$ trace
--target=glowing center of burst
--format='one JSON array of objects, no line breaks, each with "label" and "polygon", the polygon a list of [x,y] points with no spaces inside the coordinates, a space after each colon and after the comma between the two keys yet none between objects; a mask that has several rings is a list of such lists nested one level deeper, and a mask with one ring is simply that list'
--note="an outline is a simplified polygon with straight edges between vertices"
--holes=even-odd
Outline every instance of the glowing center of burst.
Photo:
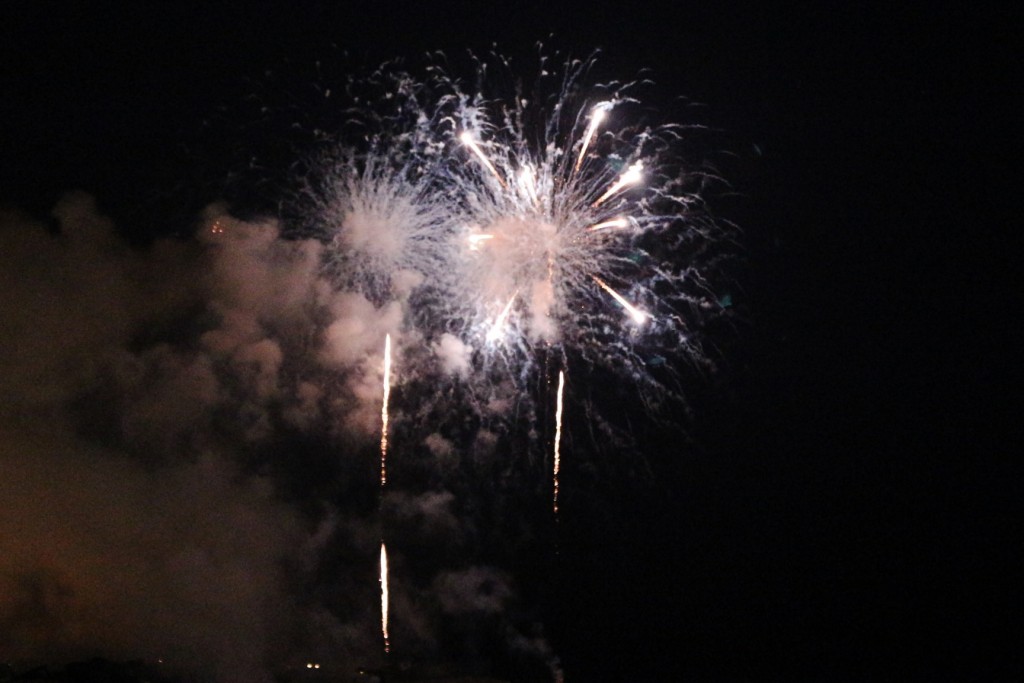
[{"label": "glowing center of burst", "polygon": [[515,217],[503,217],[486,226],[480,235],[474,235],[470,240],[470,249],[478,252],[477,263],[483,288],[482,294],[489,299],[505,302],[517,291],[528,291],[537,282],[549,279],[551,261],[559,249],[559,236],[556,226],[544,220]]},{"label": "glowing center of burst", "polygon": [[396,211],[394,216],[380,213],[371,209],[360,208],[349,213],[345,216],[338,239],[347,246],[375,257],[396,261],[404,247],[404,241],[399,228],[404,217],[404,213]]}]

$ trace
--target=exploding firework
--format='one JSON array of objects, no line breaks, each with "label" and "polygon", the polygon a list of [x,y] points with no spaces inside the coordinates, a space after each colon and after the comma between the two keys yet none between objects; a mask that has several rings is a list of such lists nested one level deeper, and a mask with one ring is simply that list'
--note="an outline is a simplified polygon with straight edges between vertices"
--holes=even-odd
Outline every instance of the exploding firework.
[{"label": "exploding firework", "polygon": [[[474,87],[436,67],[422,80],[388,67],[349,87],[348,126],[333,146],[312,162],[297,201],[302,233],[315,232],[326,245],[327,270],[359,315],[338,334],[375,338],[365,364],[375,400],[380,397],[380,492],[383,505],[392,426],[399,444],[407,433],[470,444],[487,420],[511,420],[526,413],[536,426],[535,402],[550,402],[550,367],[630,379],[640,412],[666,397],[683,399],[677,367],[705,365],[704,330],[709,319],[729,313],[714,291],[721,245],[727,235],[705,209],[701,193],[713,177],[703,166],[686,166],[678,151],[688,129],[657,123],[639,101],[643,83],[587,84],[593,60],[571,61],[550,71],[543,59],[537,83],[527,91],[520,84],[502,91],[485,62],[480,62]],[[566,371],[560,370],[555,395],[551,507],[559,515]],[[382,534],[380,547],[381,633],[388,652],[388,558]],[[403,390],[391,407],[392,353],[400,367]],[[382,398],[376,354],[381,335],[384,339]],[[587,410],[593,424],[605,428],[599,410]],[[389,535],[396,558],[402,546]]]},{"label": "exploding firework", "polygon": [[[583,366],[602,366],[632,378],[647,400],[679,391],[666,358],[703,365],[702,330],[708,318],[724,312],[708,278],[716,265],[712,247],[724,234],[705,209],[700,191],[712,177],[702,166],[686,167],[676,151],[687,130],[679,126],[652,123],[635,93],[643,84],[588,85],[584,79],[594,61],[572,61],[549,71],[543,59],[537,85],[527,94],[520,85],[506,92],[489,92],[487,63],[479,62],[479,85],[472,91],[437,67],[422,81],[401,72],[382,70],[358,87],[354,117],[362,142],[340,151],[306,187],[307,219],[335,244],[331,264],[341,285],[360,293],[376,306],[402,301],[403,339],[420,337],[461,381],[486,393],[496,380],[492,371],[502,367],[521,393],[543,357],[553,352]],[[430,358],[398,340],[410,381],[431,375]]]}]

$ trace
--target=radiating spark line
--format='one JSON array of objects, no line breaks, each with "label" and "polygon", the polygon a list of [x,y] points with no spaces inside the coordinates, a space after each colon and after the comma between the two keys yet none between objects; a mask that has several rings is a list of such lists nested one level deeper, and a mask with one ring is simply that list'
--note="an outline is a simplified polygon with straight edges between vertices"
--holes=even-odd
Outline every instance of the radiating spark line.
[{"label": "radiating spark line", "polygon": [[603,289],[615,299],[619,304],[624,307],[637,324],[643,324],[651,315],[637,308],[630,303],[601,279],[592,275],[592,279]]},{"label": "radiating spark line", "polygon": [[594,207],[598,206],[609,198],[629,185],[636,184],[642,180],[642,172],[643,166],[642,161],[638,161],[629,167],[611,187],[597,200],[593,204]]},{"label": "radiating spark line", "polygon": [[380,555],[380,579],[379,579],[381,590],[381,615],[382,633],[385,653],[389,653],[389,632],[388,628],[389,606],[388,567],[386,548],[382,540]]},{"label": "radiating spark line", "polygon": [[624,228],[629,226],[629,220],[623,217],[619,217],[611,220],[604,221],[588,227],[586,231],[598,231],[606,229],[619,228]]},{"label": "radiating spark line", "polygon": [[560,369],[556,403],[554,448],[553,465],[553,511],[557,516],[558,510],[559,486],[560,460],[560,447],[562,426],[564,379],[564,372]]},{"label": "radiating spark line", "polygon": [[525,165],[521,170],[519,175],[520,183],[525,189],[528,196],[535,205],[539,205],[540,201],[537,193],[535,173],[531,165]]},{"label": "radiating spark line", "polygon": [[469,236],[470,250],[476,251],[480,248],[481,244],[494,238],[494,235],[490,234],[475,234]]},{"label": "radiating spark line", "polygon": [[572,173],[578,173],[581,167],[587,150],[598,127],[604,119],[606,115],[606,109],[609,103],[602,103],[594,107],[591,115],[591,119],[585,134],[577,160]]},{"label": "radiating spark line", "polygon": [[470,132],[466,131],[460,135],[460,140],[472,150],[485,166],[494,176],[504,189],[508,189],[507,183],[497,170],[488,157],[484,153]]},{"label": "radiating spark line", "polygon": [[496,319],[487,336],[488,341],[494,342],[501,335],[506,321],[508,317],[513,303],[518,295],[518,291],[516,291],[509,300],[500,314]]},{"label": "radiating spark line", "polygon": [[380,482],[382,490],[386,483],[386,463],[388,444],[389,411],[388,413],[390,389],[391,355],[391,347],[390,334],[386,334],[384,352],[384,362],[383,395],[381,415],[382,423],[380,446],[381,459],[380,460]]}]

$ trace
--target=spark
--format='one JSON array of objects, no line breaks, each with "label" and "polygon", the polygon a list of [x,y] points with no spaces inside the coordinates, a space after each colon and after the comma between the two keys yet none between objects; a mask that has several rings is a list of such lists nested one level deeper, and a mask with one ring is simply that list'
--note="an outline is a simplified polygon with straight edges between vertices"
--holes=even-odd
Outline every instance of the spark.
[{"label": "spark", "polygon": [[478,250],[483,242],[484,243],[494,238],[494,234],[474,234],[469,236],[470,249],[474,251]]},{"label": "spark", "polygon": [[553,511],[557,516],[558,510],[559,484],[560,462],[560,447],[562,426],[564,379],[564,371],[559,370],[559,376],[556,403],[554,447],[553,464]]},{"label": "spark", "polygon": [[588,227],[586,231],[598,231],[606,229],[624,228],[629,226],[629,220],[623,217],[619,217],[614,219],[603,221]]},{"label": "spark", "polygon": [[529,197],[535,206],[540,204],[540,200],[537,193],[536,176],[533,167],[527,164],[521,170],[519,176],[520,185]]},{"label": "spark", "polygon": [[386,334],[384,350],[383,389],[383,396],[381,414],[382,426],[381,430],[380,451],[380,482],[382,490],[386,483],[386,462],[388,446],[388,436],[389,414],[388,410],[390,389],[391,355],[391,345],[390,334]]},{"label": "spark", "polygon": [[512,295],[500,314],[496,319],[487,335],[488,341],[492,342],[496,340],[500,337],[510,313],[512,305],[518,295],[518,291]]},{"label": "spark", "polygon": [[582,165],[587,150],[598,127],[605,118],[607,110],[612,104],[605,102],[597,105],[593,108],[590,122],[586,131],[576,163],[573,170],[574,174],[578,173]]},{"label": "spark", "polygon": [[591,276],[596,283],[616,300],[630,315],[637,324],[643,324],[651,315],[635,307],[605,282],[597,276]]},{"label": "spark", "polygon": [[388,628],[389,606],[388,571],[388,564],[386,548],[382,540],[380,555],[380,577],[379,579],[381,591],[381,630],[384,643],[385,654],[389,652],[389,632]]},{"label": "spark", "polygon": [[598,199],[593,203],[593,207],[599,206],[612,196],[628,186],[639,183],[643,177],[642,171],[643,167],[642,161],[637,161],[629,167],[611,187]]},{"label": "spark", "polygon": [[498,181],[503,188],[507,190],[509,186],[490,160],[481,149],[471,133],[466,131],[461,134],[460,139],[466,146],[468,146]]}]

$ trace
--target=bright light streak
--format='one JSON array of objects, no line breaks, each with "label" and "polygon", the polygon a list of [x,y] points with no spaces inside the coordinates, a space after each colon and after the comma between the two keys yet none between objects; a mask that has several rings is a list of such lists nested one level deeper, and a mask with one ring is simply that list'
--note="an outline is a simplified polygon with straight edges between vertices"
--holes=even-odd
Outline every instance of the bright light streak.
[{"label": "bright light streak", "polygon": [[460,140],[472,150],[485,166],[494,176],[505,190],[509,189],[504,179],[499,173],[491,161],[484,153],[470,132],[466,131],[460,135]]},{"label": "bright light streak", "polygon": [[642,161],[638,161],[629,167],[612,186],[597,200],[592,204],[595,208],[612,196],[626,187],[637,183],[641,181],[643,177],[642,171],[643,167]]},{"label": "bright light streak", "polygon": [[555,417],[556,425],[554,441],[553,472],[553,510],[556,515],[558,511],[559,481],[560,465],[560,447],[562,426],[564,379],[564,372],[560,369],[556,403],[556,413]]},{"label": "bright light streak", "polygon": [[651,315],[639,309],[634,306],[602,280],[596,276],[592,276],[593,280],[603,289],[615,299],[619,304],[624,307],[637,324],[643,324]]},{"label": "bright light streak", "polygon": [[598,223],[587,228],[587,231],[597,231],[607,229],[624,228],[629,226],[629,222],[627,218],[620,217]]},{"label": "bright light streak", "polygon": [[477,251],[480,247],[481,243],[488,241],[494,238],[494,235],[490,234],[475,234],[469,236],[470,250]]},{"label": "bright light streak", "polygon": [[380,569],[381,605],[382,633],[384,644],[385,653],[389,653],[389,636],[388,623],[389,601],[388,576],[388,563],[386,549],[384,542],[382,540],[380,555]]},{"label": "bright light streak", "polygon": [[391,354],[391,347],[390,334],[386,334],[384,352],[383,395],[381,415],[382,423],[380,446],[381,459],[380,462],[380,482],[382,489],[386,483],[386,461],[388,445],[388,436],[389,414],[388,410],[390,390]]},{"label": "bright light streak", "polygon": [[540,203],[538,193],[537,195],[536,177],[532,166],[526,164],[521,170],[519,176],[520,184],[535,206]]},{"label": "bright light streak", "polygon": [[599,125],[602,123],[606,115],[606,111],[610,103],[600,103],[593,108],[592,112],[590,122],[586,131],[576,163],[573,170],[573,174],[578,173],[581,167],[587,150]]},{"label": "bright light streak", "polygon": [[518,291],[512,295],[502,311],[493,324],[487,336],[489,342],[496,341],[501,335],[510,312],[513,303],[518,295]]}]

